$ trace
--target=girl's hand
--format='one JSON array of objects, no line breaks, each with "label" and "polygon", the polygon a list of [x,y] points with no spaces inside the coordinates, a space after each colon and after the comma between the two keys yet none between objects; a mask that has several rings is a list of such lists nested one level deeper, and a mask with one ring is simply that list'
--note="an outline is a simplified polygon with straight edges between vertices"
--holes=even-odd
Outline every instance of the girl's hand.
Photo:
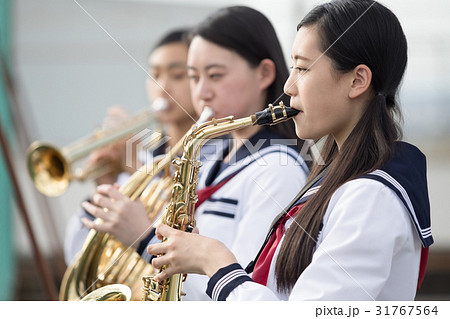
[{"label": "girl's hand", "polygon": [[[94,150],[89,156],[83,168],[87,171],[97,168],[97,171],[101,171],[101,175],[96,177],[95,181],[97,185],[106,184],[113,184],[117,179],[119,173],[123,172],[134,173],[142,164],[134,151],[130,154],[132,161],[127,164],[126,157],[126,142],[130,137],[128,136],[111,142],[99,149]],[[107,136],[111,132],[120,130],[130,118],[129,114],[122,106],[114,105],[108,109],[107,116],[103,121],[102,130]]]},{"label": "girl's hand", "polygon": [[83,170],[87,171],[94,170],[94,174],[102,170],[102,175],[95,177],[95,182],[97,186],[103,184],[113,184],[117,180],[119,172],[125,171],[124,167],[125,159],[125,141],[126,140],[122,139],[109,144],[106,146],[91,152],[84,165]]},{"label": "girl's hand", "polygon": [[97,218],[102,219],[103,223],[96,223],[86,218],[82,218],[82,223],[87,227],[102,232],[106,232],[111,234],[124,244],[136,248],[139,246],[140,241],[148,235],[152,228],[151,222],[148,218],[145,208],[141,201],[137,200],[133,201],[118,191],[118,185],[101,185],[96,188],[97,192],[92,197],[92,203],[86,202],[82,203],[83,208]]},{"label": "girl's hand", "polygon": [[211,277],[221,268],[237,262],[235,256],[220,241],[206,237],[193,233],[188,233],[174,229],[166,225],[162,224],[156,228],[156,233],[159,239],[165,238],[166,240],[162,243],[150,245],[146,248],[148,253],[154,255],[163,255],[153,259],[152,264],[154,267],[159,268],[165,265],[166,269],[156,275],[154,279],[161,282],[175,274],[184,273],[189,273],[202,274]]}]

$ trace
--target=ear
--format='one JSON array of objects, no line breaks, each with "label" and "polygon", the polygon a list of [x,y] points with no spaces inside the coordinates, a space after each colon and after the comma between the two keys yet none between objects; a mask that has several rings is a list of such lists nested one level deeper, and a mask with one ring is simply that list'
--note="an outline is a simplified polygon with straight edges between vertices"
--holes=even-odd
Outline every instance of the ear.
[{"label": "ear", "polygon": [[276,77],[276,68],[274,62],[270,59],[266,58],[261,61],[257,68],[257,74],[259,81],[259,86],[261,90],[264,90],[268,88],[274,81]]},{"label": "ear", "polygon": [[349,98],[353,99],[358,97],[362,95],[366,92],[370,90],[371,87],[372,73],[369,67],[363,64],[356,66],[352,73],[352,81],[349,93]]}]

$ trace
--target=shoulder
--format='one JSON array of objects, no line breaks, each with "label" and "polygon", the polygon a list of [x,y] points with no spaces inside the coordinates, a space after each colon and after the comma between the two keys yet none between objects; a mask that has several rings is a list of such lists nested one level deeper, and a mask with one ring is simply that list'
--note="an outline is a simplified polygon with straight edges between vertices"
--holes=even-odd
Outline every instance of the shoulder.
[{"label": "shoulder", "polygon": [[336,190],[332,197],[330,202],[335,202],[341,200],[348,197],[350,198],[371,197],[375,196],[380,198],[384,196],[392,197],[396,197],[396,194],[387,186],[379,181],[368,178],[359,178],[352,180],[345,183]]},{"label": "shoulder", "polygon": [[354,200],[356,205],[360,199],[363,202],[371,198],[381,202],[392,201],[394,200],[396,202],[401,203],[400,199],[392,189],[379,181],[367,178],[359,178],[352,180],[345,183],[335,191],[331,198],[330,203],[330,207],[338,203],[344,201],[350,203],[352,203]]},{"label": "shoulder", "polygon": [[263,168],[264,167],[276,170],[276,171],[280,170],[296,168],[296,169],[304,171],[305,174],[309,174],[309,170],[304,160],[298,150],[295,149],[286,145],[275,144],[266,147],[250,154],[239,162],[236,164],[246,165],[250,166]]},{"label": "shoulder", "polygon": [[287,182],[291,183],[293,180],[296,187],[301,186],[306,180],[309,173],[308,167],[303,159],[297,151],[290,148],[278,145],[267,147],[256,154],[249,155],[247,158],[242,161],[242,165],[247,165],[241,172],[242,176],[250,176],[255,180],[259,181],[263,180],[268,183],[282,184]]},{"label": "shoulder", "polygon": [[249,139],[244,141],[244,145],[239,150],[236,157],[238,162],[242,160],[247,161],[250,159],[276,160],[281,157],[284,157],[284,162],[289,162],[303,164],[304,160],[297,148],[297,140],[293,139],[288,139],[275,132],[265,127]]},{"label": "shoulder", "polygon": [[342,242],[348,241],[352,238],[355,240],[376,243],[386,242],[390,243],[394,242],[398,243],[395,247],[399,247],[411,237],[413,226],[411,219],[406,208],[394,191],[385,185],[377,181],[369,179],[356,179],[346,183],[339,188],[333,195],[323,218],[323,226],[321,234],[319,236],[320,243],[328,237],[335,238],[339,238]]},{"label": "shoulder", "polygon": [[407,210],[398,196],[391,188],[375,180],[363,178],[360,178],[347,182],[339,188],[332,196],[324,217],[324,223],[331,219],[351,218],[372,220],[377,219],[384,219],[383,224],[388,220],[401,220],[401,223],[408,219]]}]

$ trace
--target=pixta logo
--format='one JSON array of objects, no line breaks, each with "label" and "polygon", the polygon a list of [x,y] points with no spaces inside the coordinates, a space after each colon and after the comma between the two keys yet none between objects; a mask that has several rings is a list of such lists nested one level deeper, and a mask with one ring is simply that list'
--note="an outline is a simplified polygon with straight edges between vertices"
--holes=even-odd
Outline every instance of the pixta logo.
[{"label": "pixta logo", "polygon": [[147,163],[152,161],[153,154],[150,150],[154,150],[166,144],[170,137],[161,135],[161,132],[153,131],[149,129],[145,129],[134,135],[126,141],[126,161],[125,163],[127,167],[135,168],[139,170],[143,169],[142,167],[142,163]]}]

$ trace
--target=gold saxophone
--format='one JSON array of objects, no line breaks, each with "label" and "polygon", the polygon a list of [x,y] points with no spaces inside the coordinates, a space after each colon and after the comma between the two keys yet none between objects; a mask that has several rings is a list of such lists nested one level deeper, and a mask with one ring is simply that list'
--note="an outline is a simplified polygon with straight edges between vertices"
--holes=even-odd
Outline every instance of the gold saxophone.
[{"label": "gold saxophone", "polygon": [[[155,272],[154,267],[141,257],[135,250],[124,245],[109,234],[91,230],[88,235],[80,252],[75,260],[67,269],[62,279],[59,300],[78,300],[82,298],[104,300],[113,300],[128,299],[129,295],[122,292],[130,290],[131,298],[139,299],[141,287],[141,278],[143,274],[151,274]],[[183,138],[173,147],[169,153],[138,169],[120,189],[121,193],[133,200],[138,198],[143,202],[150,220],[154,220],[170,199],[170,191],[173,185],[173,178],[169,168],[171,163],[183,146]],[[212,112],[208,107],[201,115],[197,123],[203,123],[211,117]],[[104,288],[101,292],[97,292],[99,288]],[[95,222],[102,222],[98,218]],[[162,178],[153,178],[158,175]]]},{"label": "gold saxophone", "polygon": [[[201,162],[197,159],[201,149],[206,142],[211,139],[225,134],[238,129],[253,125],[274,125],[284,121],[298,114],[298,111],[285,106],[281,103],[277,106],[269,105],[268,108],[251,116],[240,119],[236,119],[232,116],[221,119],[214,119],[197,127],[194,126],[186,136],[183,145],[183,153],[182,157],[174,160],[174,164],[178,167],[174,177],[174,184],[170,201],[166,208],[163,218],[162,223],[179,230],[190,232],[195,226],[194,212],[197,199],[197,179]],[[153,280],[154,274],[142,278],[144,285],[142,289],[143,293],[142,300],[147,301],[180,301],[183,295],[182,288],[185,277],[183,274],[175,274],[161,283]],[[159,271],[165,270],[163,266]]]}]

